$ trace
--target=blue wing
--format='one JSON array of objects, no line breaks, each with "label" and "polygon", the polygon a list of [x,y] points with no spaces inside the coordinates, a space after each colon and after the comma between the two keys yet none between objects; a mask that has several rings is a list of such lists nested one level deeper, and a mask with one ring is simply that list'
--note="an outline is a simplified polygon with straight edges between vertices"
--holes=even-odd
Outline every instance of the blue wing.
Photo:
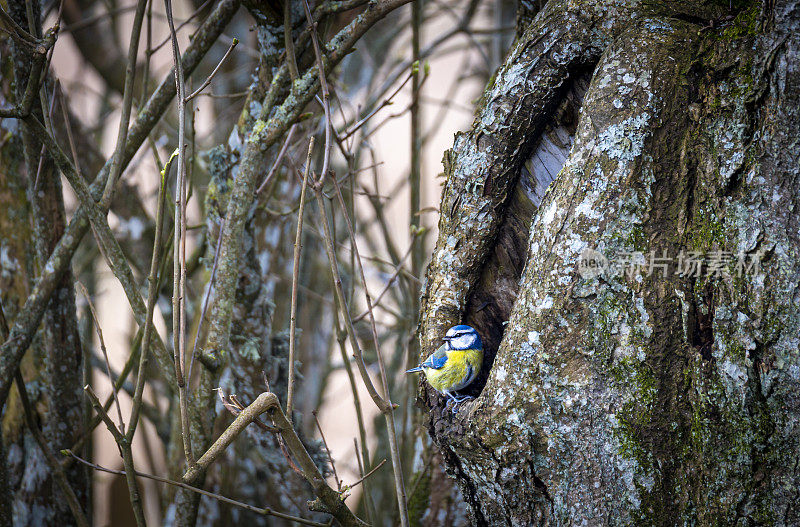
[{"label": "blue wing", "polygon": [[447,363],[448,357],[446,351],[446,345],[443,345],[435,352],[431,355],[423,362],[422,366],[427,368],[436,369],[440,369]]}]

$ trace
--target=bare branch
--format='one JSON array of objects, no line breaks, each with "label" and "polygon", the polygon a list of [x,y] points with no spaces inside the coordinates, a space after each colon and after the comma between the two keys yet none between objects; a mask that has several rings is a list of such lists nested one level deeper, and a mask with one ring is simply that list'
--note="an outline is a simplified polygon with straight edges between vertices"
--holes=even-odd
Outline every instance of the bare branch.
[{"label": "bare branch", "polygon": [[[272,516],[298,523],[318,527],[329,527],[329,525],[282,513],[269,508],[260,508],[214,493],[189,485],[185,483],[142,472],[136,471],[135,475],[141,477],[164,483],[185,489],[237,507],[245,509],[255,513],[267,516]],[[87,461],[79,457],[70,450],[66,450],[62,453],[69,456],[73,459],[95,470],[112,474],[125,476],[127,475],[125,471],[110,469]]]},{"label": "bare branch", "polygon": [[330,160],[331,146],[332,120],[329,99],[329,90],[325,72],[325,67],[322,56],[316,30],[317,24],[315,23],[307,0],[303,0],[303,4],[308,22],[315,56],[318,75],[322,93],[322,104],[325,116],[325,142],[323,156],[323,163],[317,184],[322,186],[327,176]]},{"label": "bare branch", "polygon": [[191,386],[191,381],[194,361],[197,351],[197,346],[203,327],[205,320],[210,297],[213,290],[218,267],[222,232],[224,227],[225,218],[222,218],[217,239],[214,255],[214,259],[211,273],[204,297],[200,314],[198,325],[192,350],[189,368],[187,372],[187,385]]},{"label": "bare branch", "polygon": [[275,394],[264,391],[240,413],[233,422],[212,445],[183,476],[183,481],[189,484],[197,480],[213,461],[222,454],[243,430],[265,412],[269,412],[286,443],[287,447],[298,462],[304,477],[311,485],[315,493],[327,509],[343,526],[362,526],[366,525],[353,514],[342,501],[339,493],[330,488],[286,417]]},{"label": "bare branch", "polygon": [[81,291],[85,298],[90,309],[102,352],[107,375],[112,385],[112,393],[116,404],[120,426],[120,429],[124,435],[125,427],[118,395],[118,390],[114,385],[111,373],[111,368],[105,343],[103,336],[102,330],[99,323],[99,319],[90,295],[87,289],[80,281],[76,279],[75,283]]},{"label": "bare branch", "polygon": [[162,244],[162,233],[165,220],[167,193],[167,178],[175,156],[171,156],[162,170],[160,176],[159,192],[157,202],[156,222],[150,270],[148,277],[148,293],[144,327],[142,331],[142,340],[136,384],[129,423],[130,427],[126,437],[132,444],[135,431],[138,425],[139,413],[142,403],[145,378],[145,367],[147,363],[150,344],[151,334],[154,330],[153,321],[159,286],[159,272]]},{"label": "bare branch", "polygon": [[9,14],[0,6],[0,19],[7,28],[9,34],[15,41],[29,46],[35,49],[40,43],[40,41],[23,28],[17,24]]},{"label": "bare branch", "polygon": [[264,180],[256,191],[256,195],[260,194],[269,182],[271,182],[272,178],[277,171],[290,144],[294,133],[298,124],[295,124],[290,127],[283,144],[270,170]]},{"label": "bare branch", "polygon": [[337,485],[337,489],[339,493],[342,493],[342,485],[337,473],[334,461],[329,447],[320,423],[318,418],[317,411],[312,412],[315,422],[316,426],[318,430],[327,454],[329,462],[333,471],[334,479]]},{"label": "bare branch", "polygon": [[185,98],[185,103],[191,100],[200,94],[211,82],[221,67],[233,50],[239,43],[238,39],[234,38],[231,44],[217,65],[201,86],[191,94]]},{"label": "bare branch", "polygon": [[96,394],[91,386],[87,384],[84,386],[84,390],[91,402],[93,407],[106,425],[109,431],[114,437],[117,442],[122,442],[124,438],[119,429],[110,417],[99,400]]},{"label": "bare branch", "polygon": [[[87,207],[81,206],[75,213],[66,231],[51,254],[31,294],[16,317],[9,336],[0,349],[0,407],[4,406],[7,399],[13,375],[38,326],[45,309],[63,274],[69,267],[72,256],[89,227]],[[129,131],[124,152],[123,167],[128,163],[167,108],[176,90],[171,75],[165,79],[140,112]],[[197,33],[183,57],[183,64],[186,71],[191,73],[218,37],[239,6],[240,0],[222,0]],[[107,163],[98,175],[91,188],[93,195],[99,198],[109,173],[110,163]]]},{"label": "bare branch", "polygon": [[84,388],[92,403],[92,405],[100,416],[117,443],[120,449],[126,471],[126,476],[131,504],[138,527],[145,527],[146,523],[142,504],[135,476],[131,445],[122,433],[115,425],[106,412],[92,388],[87,384]]},{"label": "bare branch", "polygon": [[310,170],[311,158],[315,139],[311,137],[309,143],[308,151],[302,184],[295,242],[294,246],[291,301],[289,340],[289,361],[287,392],[286,415],[291,423],[292,415],[294,392],[296,333],[296,316],[301,250],[302,235],[306,192]]},{"label": "bare branch", "polygon": [[[393,414],[394,406],[391,400],[387,374],[383,357],[381,351],[370,297],[367,287],[367,283],[363,268],[363,264],[359,253],[351,220],[347,211],[338,183],[333,178],[333,185],[345,219],[361,281],[363,285],[371,329],[378,362],[385,406],[381,409],[386,421],[387,431],[395,481],[395,489],[402,527],[407,527],[409,523],[407,506],[399,448],[397,441]],[[350,315],[348,311],[345,316],[349,319]],[[348,323],[352,325],[352,321]]]},{"label": "bare branch", "polygon": [[174,230],[173,255],[173,322],[175,375],[179,393],[180,418],[185,459],[188,465],[192,466],[194,462],[188,412],[188,396],[184,374],[185,370],[185,348],[186,326],[185,300],[186,290],[186,213],[187,191],[185,159],[185,143],[186,101],[184,75],[173,17],[171,0],[165,0],[165,6],[172,43],[178,110],[178,140],[177,179],[174,217],[176,224]]},{"label": "bare branch", "polygon": [[122,171],[122,158],[127,139],[133,96],[137,56],[141,31],[147,0],[138,0],[137,6],[131,31],[127,61],[120,120],[115,151],[112,157],[109,175],[106,181],[101,203],[110,203],[114,186]]},{"label": "bare branch", "polygon": [[[386,459],[384,459],[374,467],[371,471],[364,475],[358,480],[352,484],[348,485],[349,488],[352,488],[362,483],[379,469],[386,463]],[[356,453],[358,458],[358,452],[356,448]],[[361,466],[359,461],[359,466],[362,471]]]},{"label": "bare branch", "polygon": [[284,4],[284,18],[283,22],[284,26],[284,44],[286,56],[286,62],[288,65],[291,80],[293,81],[299,77],[299,73],[295,56],[294,43],[292,36],[291,7],[292,3],[287,0]]}]

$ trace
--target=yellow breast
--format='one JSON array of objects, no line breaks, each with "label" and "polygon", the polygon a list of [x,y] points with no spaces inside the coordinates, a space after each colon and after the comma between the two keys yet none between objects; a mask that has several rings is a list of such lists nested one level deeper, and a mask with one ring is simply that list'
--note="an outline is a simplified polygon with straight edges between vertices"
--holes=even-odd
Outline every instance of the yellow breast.
[{"label": "yellow breast", "polygon": [[[440,392],[455,391],[463,388],[469,384],[477,375],[480,370],[483,357],[482,350],[452,350],[448,352],[448,360],[441,369],[423,368],[428,382],[433,388]],[[472,373],[469,379],[470,369]]]}]

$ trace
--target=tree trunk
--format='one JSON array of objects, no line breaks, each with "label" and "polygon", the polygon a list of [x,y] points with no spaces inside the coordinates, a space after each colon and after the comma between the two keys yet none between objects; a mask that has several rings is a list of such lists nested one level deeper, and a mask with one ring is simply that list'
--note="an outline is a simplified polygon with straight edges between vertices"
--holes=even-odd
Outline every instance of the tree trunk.
[{"label": "tree trunk", "polygon": [[[47,412],[43,428],[51,450],[57,452],[74,444],[85,422],[82,400],[83,372],[81,343],[78,331],[73,274],[67,270],[56,288],[43,320],[42,345],[44,352],[44,374],[42,379],[46,396]],[[39,267],[43,267],[65,229],[65,213],[60,176],[51,158],[45,154],[42,145],[26,127],[22,125],[21,134],[27,181],[27,200],[30,206],[33,243]],[[25,449],[25,463],[31,470],[25,471],[14,465],[12,473],[24,474],[15,495],[15,525],[35,525],[54,522],[57,516],[64,525],[74,525],[74,519],[61,490],[47,470],[43,455],[37,450]],[[31,75],[32,54],[26,47],[14,45],[13,52],[16,101],[22,100],[26,89],[26,81]],[[9,2],[9,12],[22,27],[27,27],[37,35],[42,32],[40,7],[37,3],[30,11],[33,19],[27,20],[25,2]],[[86,467],[74,465],[65,471],[68,480],[82,506],[88,503],[89,479]],[[50,98],[36,98],[31,112],[42,122],[49,122],[44,118],[48,108],[39,102]],[[52,88],[46,81],[42,89],[53,95]],[[18,455],[11,459],[21,460]],[[35,400],[40,395],[35,391]]]},{"label": "tree trunk", "polygon": [[[253,111],[265,97],[275,79],[273,75],[283,48],[283,29],[274,12],[262,10],[256,4],[248,6],[257,22],[260,63],[238,122],[227,142],[208,152],[210,181],[206,191],[205,202],[208,243],[205,261],[208,273],[214,272],[217,245],[221,243],[215,280],[206,315],[204,335],[197,348],[215,350],[223,360],[215,373],[200,367],[200,387],[194,391],[193,428],[196,456],[200,456],[220,434],[233,418],[219,398],[232,395],[247,406],[264,390],[274,392],[285,405],[288,379],[288,336],[274,322],[276,302],[288,296],[277,277],[291,275],[292,250],[295,236],[294,213],[280,214],[274,210],[289,210],[300,198],[300,184],[279,175],[256,196],[243,221],[241,233],[235,240],[237,256],[226,270],[222,263],[226,242],[220,234],[242,165],[243,151],[257,121],[258,113]],[[278,435],[252,426],[240,441],[230,446],[203,477],[204,488],[223,495],[236,495],[244,502],[262,504],[284,513],[312,517],[306,503],[312,489],[295,469]],[[254,513],[214,500],[201,500],[198,493],[167,488],[167,499],[175,502],[174,520],[167,524],[179,526],[206,526],[227,525],[243,521],[249,525],[282,525],[288,522],[266,515]],[[177,480],[183,474],[181,441],[177,428],[170,453]],[[299,432],[308,450],[321,467],[326,463],[319,442]],[[266,176],[271,166],[273,151],[261,151],[257,165]],[[229,280],[233,294],[228,296],[221,293],[223,279]],[[327,330],[308,329],[312,337]],[[295,415],[295,422],[301,430],[301,415]],[[286,97],[288,86],[284,86],[279,97]],[[322,521],[326,516],[316,513],[316,519]],[[295,9],[294,18],[299,21],[300,12]]]},{"label": "tree trunk", "polygon": [[800,387],[800,241],[797,211],[800,200],[800,56],[800,2],[672,2],[649,3],[551,0],[524,30],[485,93],[471,130],[458,136],[444,160],[447,179],[442,200],[438,242],[427,273],[420,332],[423,355],[433,352],[447,327],[465,320],[483,335],[486,349],[482,374],[467,391],[478,398],[451,414],[440,395],[427,388],[420,398],[431,411],[429,430],[470,507],[475,525],[750,524],[796,525],[800,520],[800,436],[797,425]]}]

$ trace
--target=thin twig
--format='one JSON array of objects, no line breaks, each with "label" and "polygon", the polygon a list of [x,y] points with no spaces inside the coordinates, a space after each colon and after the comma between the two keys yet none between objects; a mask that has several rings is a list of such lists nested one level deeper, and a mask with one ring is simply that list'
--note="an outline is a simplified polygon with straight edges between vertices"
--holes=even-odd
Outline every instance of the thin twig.
[{"label": "thin twig", "polygon": [[84,385],[84,390],[91,401],[93,406],[109,430],[117,441],[122,441],[123,437],[118,428],[101,404],[96,394],[90,385]]},{"label": "thin twig", "polygon": [[[326,527],[329,525],[278,512],[268,507],[262,508],[248,504],[196,487],[189,485],[185,483],[142,472],[136,471],[134,475],[182,488],[234,506],[248,510],[257,514],[273,516],[305,525],[320,527]],[[86,466],[95,470],[116,475],[126,476],[126,471],[110,469],[90,462],[78,456],[72,450],[64,450],[63,453],[67,455]]]},{"label": "thin twig", "polygon": [[95,410],[100,416],[117,443],[121,453],[126,471],[126,476],[131,504],[138,527],[145,527],[146,523],[141,499],[135,477],[135,472],[132,454],[132,446],[121,432],[114,424],[106,412],[92,388],[87,384],[84,388],[85,392],[89,397]]},{"label": "thin twig", "polygon": [[[417,60],[422,60],[430,56],[436,51],[438,51],[441,45],[458,35],[469,30],[469,25],[477,10],[481,0],[470,0],[461,18],[455,26],[449,26],[450,29],[435,39],[420,52]],[[373,108],[379,99],[394,86],[402,74],[412,66],[415,61],[413,57],[400,63],[393,74],[389,75],[380,88],[371,93],[373,100],[365,106],[365,108]]]},{"label": "thin twig", "polygon": [[[143,78],[141,100],[146,100],[149,92],[150,79],[151,59],[152,38],[153,32],[152,24],[153,14],[153,2],[156,0],[149,0],[146,16],[146,43],[145,56],[143,70]],[[154,156],[158,157],[157,150],[153,144],[152,136],[148,137]],[[162,167],[160,161],[156,161],[159,171]]]},{"label": "thin twig", "polygon": [[218,267],[220,250],[222,235],[225,223],[225,217],[222,216],[214,254],[214,259],[211,273],[204,297],[197,329],[191,355],[189,367],[187,374],[187,385],[191,386],[191,381],[194,361],[196,355],[198,342],[206,316],[209,301],[214,284]]},{"label": "thin twig", "polygon": [[[172,40],[172,35],[177,33],[194,20],[206,7],[212,0],[207,0],[197,8],[188,18],[184,20],[174,29],[174,17],[169,25],[171,26],[170,35],[168,36],[157,45],[149,51],[151,55],[155,53]],[[171,8],[167,8],[167,17],[168,23],[172,16],[172,12]]]},{"label": "thin twig", "polygon": [[365,461],[368,457],[362,452],[360,455],[359,451],[357,439],[353,438],[355,454],[360,477],[359,481],[364,483],[363,497],[365,504],[365,508],[367,512],[368,519],[371,524],[375,523],[374,518],[376,517],[367,485],[365,477],[365,470],[360,456],[364,456]]},{"label": "thin twig", "polygon": [[[362,443],[361,458],[358,458],[358,447],[355,437],[354,442],[356,448],[356,452],[360,475],[363,476],[367,467],[369,466],[370,459],[367,441],[367,434],[359,395],[354,373],[346,352],[344,344],[346,337],[345,333],[341,328],[339,322],[339,314],[335,310],[334,315],[334,327],[336,334],[336,338],[351,390],[359,430],[359,434]],[[367,512],[367,517],[370,523],[374,524],[377,517],[372,499],[367,483],[365,481],[364,490],[365,508]]]},{"label": "thin twig", "polygon": [[291,9],[292,2],[290,1],[284,1],[284,17],[283,21],[284,25],[284,42],[286,58],[286,62],[288,66],[291,80],[293,81],[299,77],[299,73],[295,56],[294,43],[292,36]]},{"label": "thin twig", "polygon": [[[393,266],[396,268],[400,261],[400,253],[389,226],[385,215],[384,204],[378,199],[369,196],[370,205],[372,205],[375,215],[375,220],[378,224]],[[402,301],[403,296],[407,297],[416,293],[416,289],[409,283],[409,279],[418,280],[409,272],[404,272],[402,276],[406,279],[401,281],[401,285],[404,294],[400,296],[396,299]],[[378,176],[378,168],[372,169],[372,177],[375,194],[380,194],[380,179]],[[374,166],[377,160],[375,150],[367,145],[372,162]],[[388,192],[388,195],[395,195],[398,189]]]},{"label": "thin twig", "polygon": [[383,108],[392,104],[394,98],[411,79],[413,74],[413,68],[412,68],[405,80],[394,90],[394,92],[384,99],[381,104],[377,106],[365,116],[357,122],[348,130],[343,130],[340,134],[340,139],[345,140],[349,138],[363,126]]},{"label": "thin twig", "polygon": [[200,94],[211,82],[223,64],[236,46],[238,45],[239,41],[237,38],[234,38],[231,43],[231,44],[217,65],[201,86],[187,97],[184,102],[188,102]]},{"label": "thin twig", "polygon": [[[422,233],[421,228],[421,218],[418,213],[421,206],[422,149],[423,147],[421,125],[422,121],[420,99],[422,85],[426,77],[421,79],[420,70],[420,44],[423,19],[424,0],[419,0],[411,4],[412,14],[412,57],[414,61],[411,71],[412,75],[412,100],[410,108],[411,119],[410,142],[410,175],[409,179],[410,195],[410,230],[413,236],[411,241],[412,253],[411,273],[416,276],[420,276],[424,260],[424,236],[417,236]],[[411,319],[415,322],[417,318],[419,309],[419,295],[415,294],[410,297],[411,309]],[[413,333],[413,329],[409,328],[409,333]]]},{"label": "thin twig", "polygon": [[126,65],[126,72],[123,93],[120,122],[118,128],[117,141],[104,191],[101,203],[110,203],[116,182],[122,172],[122,159],[127,139],[133,100],[134,84],[140,36],[145,12],[148,0],[138,0],[132,27]]},{"label": "thin twig", "polygon": [[185,347],[186,325],[185,300],[186,258],[186,191],[185,146],[186,101],[184,77],[179,46],[173,17],[172,0],[165,0],[165,7],[172,43],[178,110],[178,143],[177,180],[175,204],[175,220],[180,226],[174,229],[173,249],[174,253],[173,314],[174,354],[176,377],[179,394],[180,418],[185,458],[189,467],[194,463],[188,412],[188,395],[184,376],[185,368]]},{"label": "thin twig", "polygon": [[164,229],[167,195],[167,183],[169,172],[175,158],[173,154],[160,173],[159,188],[153,246],[150,268],[148,278],[148,292],[144,327],[142,331],[142,337],[135,391],[133,398],[130,419],[130,428],[126,436],[131,444],[132,443],[139,419],[139,412],[142,405],[145,380],[145,368],[147,363],[150,346],[151,334],[155,330],[153,320],[160,284],[159,274],[162,245],[162,233]]},{"label": "thin twig", "polygon": [[[60,0],[55,24],[50,31],[52,31],[53,45],[49,47],[44,67],[41,73],[41,77],[39,81],[41,88],[39,92],[42,109],[49,107],[50,109],[48,113],[43,115],[48,130],[53,133],[52,117],[54,106],[54,101],[51,101],[50,105],[47,104],[47,100],[45,86],[45,80],[48,74],[54,53],[55,49],[55,41],[59,35],[62,20],[63,6],[64,0]],[[53,99],[55,98],[56,90],[56,86],[53,87]],[[55,84],[60,83],[57,79]]]},{"label": "thin twig", "polygon": [[76,278],[75,283],[80,290],[86,300],[91,312],[93,321],[98,337],[108,377],[112,385],[112,392],[117,409],[121,432],[124,434],[125,428],[117,389],[114,385],[111,373],[111,368],[103,336],[102,330],[99,323],[99,319],[89,293],[85,286]]},{"label": "thin twig", "polygon": [[112,18],[117,15],[136,9],[136,5],[129,5],[115,8],[77,21],[64,27],[61,31],[65,33],[74,32],[86,28],[99,22],[106,18]]},{"label": "thin twig", "polygon": [[226,94],[208,93],[203,93],[199,95],[212,98],[223,99],[231,99],[245,97],[248,95],[249,91],[241,91],[239,92],[230,93]]},{"label": "thin twig", "polygon": [[[216,388],[212,391],[217,391],[219,397],[223,405],[232,415],[237,416],[247,407],[238,400],[238,397],[234,394],[226,395],[221,388]],[[274,426],[268,425],[263,422],[258,418],[257,418],[252,422],[263,430],[275,434],[280,434],[280,430]],[[291,458],[288,462],[292,463]],[[266,375],[264,371],[262,374]]]},{"label": "thin twig", "polygon": [[[391,400],[387,374],[383,357],[381,352],[373,310],[362,263],[355,237],[355,232],[350,218],[346,211],[346,206],[343,199],[340,187],[333,177],[334,189],[345,219],[361,281],[363,286],[376,355],[377,356],[384,400],[387,405],[381,409],[385,417],[395,483],[395,489],[399,510],[401,527],[408,527],[409,523],[405,489],[404,488],[402,467],[395,429],[393,412],[394,408]],[[349,313],[345,316],[349,317]]]},{"label": "thin twig", "polygon": [[[395,270],[380,293],[378,294],[373,303],[373,307],[378,306],[383,296],[391,287],[401,273],[403,268],[403,265],[410,255],[414,246],[413,241],[399,263],[395,268]],[[370,311],[366,310],[354,318],[354,322],[358,322],[368,315]]]},{"label": "thin twig", "polygon": [[80,170],[79,160],[75,143],[72,131],[71,119],[69,118],[69,114],[67,110],[67,105],[62,88],[61,92],[62,96],[60,98],[60,105],[62,112],[65,127],[72,157],[73,163],[77,170]]},{"label": "thin twig", "polygon": [[[364,475],[358,480],[352,484],[348,485],[351,489],[352,488],[362,483],[379,469],[386,463],[386,459],[384,459],[374,467],[371,471]],[[360,462],[359,463],[359,467],[361,467]],[[355,437],[354,440],[355,442]]]},{"label": "thin twig", "polygon": [[329,102],[329,90],[322,56],[316,30],[317,25],[312,16],[307,0],[303,0],[303,4],[308,22],[311,35],[321,89],[322,95],[322,104],[325,116],[325,145],[323,155],[323,162],[317,185],[323,184],[327,175],[330,159],[332,124],[332,120]]},{"label": "thin twig", "polygon": [[309,144],[302,185],[298,215],[296,235],[294,247],[291,301],[289,343],[289,359],[286,412],[287,418],[292,423],[292,416],[294,393],[294,386],[296,351],[296,318],[300,262],[302,246],[302,236],[304,217],[305,199],[310,169],[311,159],[315,138],[311,136]]},{"label": "thin twig", "polygon": [[[43,118],[45,118],[45,123],[48,130],[51,134],[53,133],[52,120],[56,98],[57,91],[59,86],[59,80],[56,80],[53,87],[53,94],[49,106],[48,112],[43,114]],[[36,174],[34,182],[34,190],[38,191],[41,172],[45,157],[45,145],[41,146]],[[44,87],[42,87],[41,93],[44,93]],[[44,110],[45,106],[42,107]]]},{"label": "thin twig", "polygon": [[298,124],[293,124],[290,128],[276,159],[264,180],[255,192],[256,195],[260,194],[261,192],[271,180],[278,169],[285,154],[291,142],[292,138]]},{"label": "thin twig", "polygon": [[256,420],[261,414],[268,412],[286,443],[287,448],[297,460],[303,476],[310,484],[327,511],[335,517],[342,525],[360,527],[366,525],[352,513],[343,502],[339,493],[328,486],[324,478],[282,410],[277,396],[269,392],[263,392],[252,403],[239,413],[232,423],[185,474],[182,479],[185,483],[190,484],[198,480],[204,471],[217,459],[248,425]]},{"label": "thin twig", "polygon": [[333,458],[330,449],[326,440],[320,423],[318,417],[316,409],[312,414],[315,420],[316,426],[319,432],[328,457],[328,459],[332,469],[338,492],[342,493],[342,486],[341,481],[338,476]]},{"label": "thin twig", "polygon": [[[139,328],[133,340],[131,353],[125,363],[122,370],[114,381],[114,389],[118,390],[123,389],[128,376],[133,367],[134,361],[140,348],[142,333],[142,328]],[[72,447],[72,449],[77,451],[82,449],[86,441],[102,420],[99,414],[92,418],[87,424],[84,430],[81,430],[79,435]],[[114,401],[113,394],[109,394],[103,404],[103,408],[108,413]],[[130,425],[128,431],[130,433]]]},{"label": "thin twig", "polygon": [[359,373],[366,387],[368,393],[380,411],[384,411],[388,404],[377,391],[366,368],[359,342],[356,335],[346,298],[343,291],[341,275],[335,253],[332,232],[324,207],[325,200],[321,188],[315,185],[311,187],[315,192],[318,203],[318,211],[319,221],[323,227],[323,239],[333,279],[334,289],[339,308],[343,316],[346,333],[350,341],[353,353]]},{"label": "thin twig", "polygon": [[0,19],[7,27],[11,36],[14,40],[35,48],[40,42],[37,38],[16,23],[12,17],[0,6]]},{"label": "thin twig", "polygon": [[[38,44],[33,52],[31,68],[29,74],[27,85],[18,109],[20,117],[24,117],[30,114],[32,110],[35,98],[45,77],[46,72],[44,68],[50,48],[54,45],[55,39],[55,33],[50,30],[44,44]],[[42,109],[43,113],[46,108],[46,104]]]}]

